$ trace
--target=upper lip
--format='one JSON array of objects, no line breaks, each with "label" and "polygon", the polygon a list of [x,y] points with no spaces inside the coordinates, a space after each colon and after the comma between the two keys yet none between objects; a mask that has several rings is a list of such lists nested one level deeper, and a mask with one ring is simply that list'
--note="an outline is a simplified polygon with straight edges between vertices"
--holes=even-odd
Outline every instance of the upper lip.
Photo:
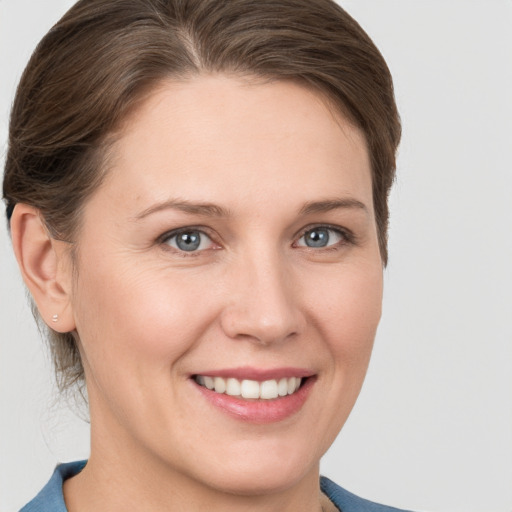
[{"label": "upper lip", "polygon": [[286,367],[265,369],[250,367],[238,367],[234,368],[202,371],[192,374],[195,375],[228,378],[235,378],[239,380],[248,380],[263,381],[275,379],[277,380],[286,377],[299,377],[303,378],[312,376],[316,373],[308,369],[295,367]]}]

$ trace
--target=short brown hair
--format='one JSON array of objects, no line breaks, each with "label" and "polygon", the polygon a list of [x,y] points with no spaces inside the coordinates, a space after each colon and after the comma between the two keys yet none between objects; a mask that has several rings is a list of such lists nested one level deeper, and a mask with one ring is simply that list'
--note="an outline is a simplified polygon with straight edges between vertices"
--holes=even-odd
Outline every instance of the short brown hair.
[{"label": "short brown hair", "polygon": [[[390,72],[381,54],[364,31],[338,4],[329,0],[79,0],[39,43],[22,76],[12,109],[3,190],[9,220],[16,203],[26,203],[39,209],[52,236],[69,241],[76,241],[81,208],[101,182],[109,137],[141,97],[164,79],[185,78],[204,72],[224,72],[299,81],[324,93],[344,116],[362,130],[367,142],[372,168],[373,199],[382,261],[387,262],[388,194],[394,178],[396,152],[401,132]],[[59,334],[48,328],[49,341],[61,390],[83,380],[83,369],[73,333]]]}]

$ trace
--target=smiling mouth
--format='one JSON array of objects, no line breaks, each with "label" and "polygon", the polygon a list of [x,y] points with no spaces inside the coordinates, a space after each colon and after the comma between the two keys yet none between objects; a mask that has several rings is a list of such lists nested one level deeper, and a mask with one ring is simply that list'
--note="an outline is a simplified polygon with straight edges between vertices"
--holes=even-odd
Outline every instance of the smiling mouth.
[{"label": "smiling mouth", "polygon": [[211,376],[195,375],[193,378],[198,385],[217,393],[250,400],[272,400],[294,394],[298,391],[306,379],[299,377],[284,377],[280,379],[273,379],[262,381],[251,380],[247,379],[241,380],[232,377],[228,378],[217,376]]}]

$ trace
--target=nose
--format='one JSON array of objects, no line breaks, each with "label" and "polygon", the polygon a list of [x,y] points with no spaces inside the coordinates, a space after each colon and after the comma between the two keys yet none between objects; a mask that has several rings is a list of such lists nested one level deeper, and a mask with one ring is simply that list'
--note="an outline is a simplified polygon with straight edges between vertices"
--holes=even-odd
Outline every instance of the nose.
[{"label": "nose", "polygon": [[223,331],[232,339],[245,339],[261,345],[267,345],[280,342],[295,337],[303,331],[305,323],[296,282],[290,269],[277,255],[264,257],[260,254],[258,258],[246,259],[229,272],[229,283],[226,290],[227,300],[221,316],[221,323]]}]

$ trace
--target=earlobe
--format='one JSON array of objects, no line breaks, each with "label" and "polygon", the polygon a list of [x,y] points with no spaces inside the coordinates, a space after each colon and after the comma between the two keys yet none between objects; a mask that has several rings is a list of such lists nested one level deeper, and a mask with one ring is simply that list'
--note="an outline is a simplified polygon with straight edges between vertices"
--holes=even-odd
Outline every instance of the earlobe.
[{"label": "earlobe", "polygon": [[11,232],[14,251],[24,281],[30,292],[45,323],[53,329],[59,332],[72,332],[75,328],[71,302],[71,271],[68,252],[63,245],[65,242],[57,241],[51,237],[37,209],[25,204],[16,204],[11,219]]}]

